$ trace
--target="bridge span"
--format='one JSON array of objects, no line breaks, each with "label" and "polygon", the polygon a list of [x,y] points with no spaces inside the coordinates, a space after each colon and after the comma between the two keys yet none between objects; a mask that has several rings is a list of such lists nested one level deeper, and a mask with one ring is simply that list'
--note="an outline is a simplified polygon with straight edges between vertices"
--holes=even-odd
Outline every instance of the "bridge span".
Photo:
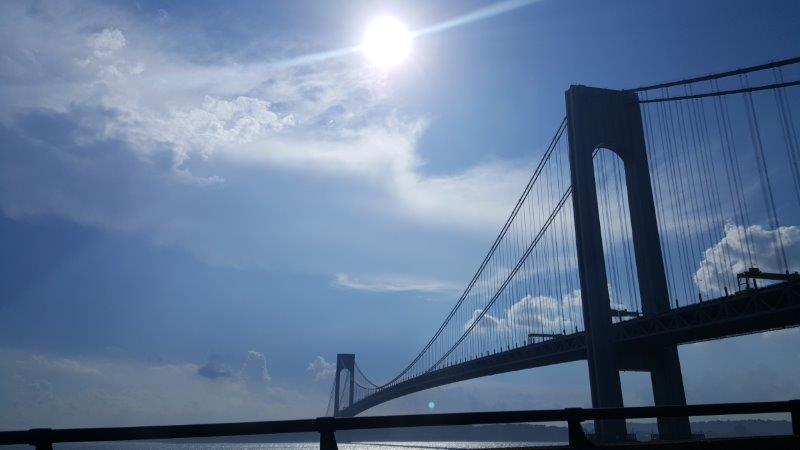
[{"label": "bridge span", "polygon": [[[359,367],[354,354],[339,354],[327,414],[350,417],[391,399],[433,387],[489,375],[580,360],[587,360],[593,408],[622,408],[621,370],[649,372],[656,406],[686,405],[677,345],[800,325],[800,125],[794,112],[800,105],[800,57],[756,66],[633,89],[615,90],[573,85],[565,93],[566,112],[518,200],[479,267],[433,337],[402,371],[384,384],[372,382]],[[692,433],[686,417],[659,418],[659,434],[671,438],[686,438]],[[600,440],[617,441],[627,436],[624,420],[598,420],[595,425]]]},{"label": "bridge span", "polygon": [[[745,291],[729,296],[673,309],[655,316],[639,318],[618,323],[613,326],[617,352],[626,370],[645,370],[635,358],[628,358],[624,355],[637,354],[634,348],[666,345],[678,345],[762,332],[778,329],[800,326],[800,281],[790,281],[763,288]],[[582,360],[587,358],[584,332],[577,332],[534,343],[525,345],[435,370],[423,375],[404,381],[358,401],[342,409],[338,415],[344,417],[353,416],[387,401],[420,391],[465,380],[503,373]]]}]

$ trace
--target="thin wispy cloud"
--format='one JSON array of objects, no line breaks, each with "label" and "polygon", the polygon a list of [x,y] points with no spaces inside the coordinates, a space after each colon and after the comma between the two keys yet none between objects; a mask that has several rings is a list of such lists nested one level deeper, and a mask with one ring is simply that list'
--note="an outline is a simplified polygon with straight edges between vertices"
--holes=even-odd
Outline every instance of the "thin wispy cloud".
[{"label": "thin wispy cloud", "polygon": [[336,274],[334,285],[350,289],[369,292],[383,293],[411,292],[454,295],[458,293],[461,287],[455,284],[436,280],[422,279],[410,277],[398,276],[352,277],[346,274]]}]

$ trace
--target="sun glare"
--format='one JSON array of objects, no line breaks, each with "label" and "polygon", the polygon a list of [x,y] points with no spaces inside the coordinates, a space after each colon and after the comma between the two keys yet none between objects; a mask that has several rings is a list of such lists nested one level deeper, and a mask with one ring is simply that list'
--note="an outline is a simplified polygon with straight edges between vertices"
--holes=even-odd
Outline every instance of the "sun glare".
[{"label": "sun glare", "polygon": [[385,16],[373,20],[367,28],[361,48],[367,59],[376,66],[385,68],[395,66],[404,61],[410,53],[412,36],[406,26],[396,18]]}]

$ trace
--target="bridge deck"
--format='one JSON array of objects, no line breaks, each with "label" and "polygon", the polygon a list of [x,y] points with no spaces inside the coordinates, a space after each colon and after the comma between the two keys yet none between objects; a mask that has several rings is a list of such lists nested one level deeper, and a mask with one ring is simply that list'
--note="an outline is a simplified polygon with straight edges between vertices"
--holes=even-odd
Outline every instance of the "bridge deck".
[{"label": "bridge deck", "polygon": [[[665,344],[683,344],[700,341],[718,339],[789,327],[800,326],[800,281],[789,281],[757,289],[744,291],[725,297],[673,309],[662,314],[627,320],[613,326],[616,343],[623,365],[626,356],[645,346]],[[395,398],[423,390],[460,381],[496,374],[581,360],[586,358],[585,336],[583,331],[523,346],[436,370],[396,384],[358,401],[340,411],[338,416],[353,416],[367,409]],[[638,369],[632,366],[625,369]]]}]

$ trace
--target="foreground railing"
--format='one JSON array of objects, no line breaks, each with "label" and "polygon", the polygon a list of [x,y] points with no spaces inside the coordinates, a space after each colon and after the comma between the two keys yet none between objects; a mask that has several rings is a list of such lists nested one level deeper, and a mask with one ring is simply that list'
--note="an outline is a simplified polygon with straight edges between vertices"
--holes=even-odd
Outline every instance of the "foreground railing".
[{"label": "foreground railing", "polygon": [[[37,429],[0,432],[0,445],[25,444],[35,446],[37,450],[52,449],[53,443],[86,442],[103,442],[137,440],[154,440],[316,432],[320,434],[320,450],[338,449],[334,432],[345,430],[511,423],[568,422],[568,446],[562,448],[585,448],[594,445],[587,439],[580,422],[593,420],[653,418],[658,417],[686,417],[778,413],[791,413],[792,435],[771,437],[770,448],[800,448],[800,400],[778,402],[711,404],[676,406],[638,407],[546,410],[379,416],[341,418],[323,417],[316,419],[210,424],[68,429]],[[735,445],[736,439],[724,441],[725,448],[746,448]],[[615,448],[612,444],[602,448]],[[647,448],[658,448],[656,444]]]}]

